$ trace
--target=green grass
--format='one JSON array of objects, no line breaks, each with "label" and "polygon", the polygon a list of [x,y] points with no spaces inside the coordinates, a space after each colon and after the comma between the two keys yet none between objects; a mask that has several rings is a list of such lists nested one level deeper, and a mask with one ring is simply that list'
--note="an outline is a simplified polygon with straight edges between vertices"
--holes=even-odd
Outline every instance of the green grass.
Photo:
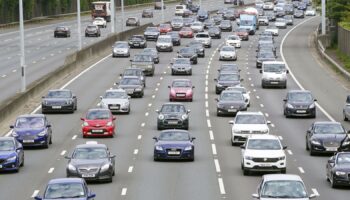
[{"label": "green grass", "polygon": [[338,49],[336,51],[337,58],[338,57],[344,65],[344,67],[348,70],[350,70],[350,57],[345,54]]}]

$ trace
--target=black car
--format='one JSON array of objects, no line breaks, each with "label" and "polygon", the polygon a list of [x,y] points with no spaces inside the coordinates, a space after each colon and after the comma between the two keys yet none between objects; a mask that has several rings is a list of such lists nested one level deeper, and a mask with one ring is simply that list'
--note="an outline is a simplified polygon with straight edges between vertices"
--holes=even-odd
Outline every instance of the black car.
[{"label": "black car", "polygon": [[189,58],[175,58],[173,62],[171,64],[171,75],[181,74],[192,75],[192,69],[191,62]]},{"label": "black car", "polygon": [[194,13],[197,13],[199,11],[200,7],[199,5],[193,4],[188,4],[187,7],[187,9]]},{"label": "black car", "polygon": [[67,156],[64,158],[68,159],[68,163],[66,169],[66,173],[67,177],[77,177],[85,179],[87,181],[103,181],[112,182],[113,178],[115,174],[115,155],[111,155],[106,145],[104,144],[98,144],[94,142],[88,142],[85,144],[77,145],[74,150],[71,156]]},{"label": "black car", "polygon": [[71,90],[65,89],[61,89],[57,90],[49,90],[47,95],[42,97],[42,103],[41,107],[42,109],[42,113],[55,112],[69,112],[73,113],[77,108],[77,97],[73,94]]},{"label": "black car", "polygon": [[152,56],[153,58],[154,63],[157,64],[159,63],[159,54],[156,48],[144,48],[141,54],[147,55],[148,54]]},{"label": "black car", "polygon": [[155,111],[158,113],[157,122],[157,130],[179,128],[188,130],[189,126],[189,115],[187,115],[191,112],[185,108],[184,104],[180,103],[167,103],[163,104],[161,109]]},{"label": "black car", "polygon": [[142,13],[142,18],[153,18],[153,11],[150,9],[144,9]]},{"label": "black car", "polygon": [[183,26],[186,27],[190,27],[191,26],[194,21],[195,23],[195,19],[191,18],[183,18]]},{"label": "black car", "polygon": [[152,40],[156,41],[158,38],[160,34],[160,32],[158,28],[156,27],[147,27],[144,32],[144,36],[146,40]]},{"label": "black car", "polygon": [[143,69],[134,67],[132,67],[124,69],[123,73],[121,75],[120,73],[121,80],[124,77],[132,76],[136,76],[140,78],[139,79],[143,82],[145,88],[146,86],[146,77],[143,71]]},{"label": "black car", "polygon": [[308,130],[307,129],[306,136],[306,148],[310,153],[310,155],[314,155],[316,153],[332,153],[337,152],[340,145],[347,135],[347,132],[342,125],[338,122],[333,122],[328,121],[324,122],[314,122]]},{"label": "black car", "polygon": [[70,29],[68,28],[70,27],[64,26],[59,26],[55,28],[54,32],[54,36],[55,38],[58,37],[62,37],[60,36],[66,37],[70,37],[71,33]]},{"label": "black car", "polygon": [[227,31],[231,32],[232,30],[232,25],[230,20],[222,20],[219,25],[219,28],[223,31]]},{"label": "black car", "polygon": [[230,90],[226,90],[221,92],[220,96],[216,99],[217,103],[217,116],[227,115],[231,115],[235,116],[236,115],[238,111],[246,111],[247,109],[247,104],[245,99],[242,92],[238,91]]},{"label": "black car", "polygon": [[101,32],[99,27],[96,25],[88,25],[85,30],[85,37],[88,37],[92,36],[99,37],[101,36]]},{"label": "black car", "polygon": [[210,18],[213,19],[213,20],[215,24],[215,25],[219,25],[223,19],[224,18],[220,15],[215,15]]},{"label": "black car", "polygon": [[294,14],[294,18],[304,18],[305,17],[304,12],[303,10],[295,10]]},{"label": "black car", "polygon": [[197,53],[195,49],[190,47],[186,47],[182,48],[177,52],[178,58],[189,58],[192,64],[197,64],[198,62],[198,58]]},{"label": "black car", "polygon": [[209,15],[208,11],[200,9],[199,11],[198,9],[197,16],[197,20],[203,22],[207,19],[209,18]]},{"label": "black car", "polygon": [[234,11],[230,10],[229,10],[225,12],[224,11],[223,18],[225,20],[229,20],[233,21],[237,18],[235,18],[235,14]]},{"label": "black car", "polygon": [[204,44],[202,42],[194,40],[193,40],[187,44],[186,47],[189,47],[195,49],[196,52],[198,57],[205,57],[205,51]]},{"label": "black car", "polygon": [[178,31],[173,31],[169,32],[165,35],[170,35],[172,39],[173,46],[180,46],[181,44],[181,38]]},{"label": "black car", "polygon": [[240,78],[240,74],[239,73],[221,72],[216,79],[213,80],[217,82],[216,83],[215,90],[216,94],[219,94],[228,87],[240,85],[241,81],[243,81],[244,80]]},{"label": "black car", "polygon": [[313,118],[317,117],[316,116],[316,108],[315,101],[317,101],[312,95],[310,91],[304,90],[289,90],[287,94],[285,99],[283,100],[284,102],[284,114],[287,118],[293,116],[309,116]]},{"label": "black car", "polygon": [[275,61],[276,59],[276,57],[274,53],[272,52],[274,51],[259,51],[256,57],[257,57],[256,64],[257,69],[262,67],[262,63],[265,61]]},{"label": "black car", "polygon": [[326,175],[327,179],[330,183],[332,188],[335,188],[339,186],[350,186],[350,176],[349,178],[350,170],[350,152],[339,152],[328,160],[326,167]]},{"label": "black car", "polygon": [[135,35],[131,36],[128,40],[128,43],[131,48],[146,48],[147,46],[147,42],[144,36],[140,35]]},{"label": "black car", "polygon": [[218,70],[219,73],[240,73],[241,70],[240,70],[238,65],[233,63],[228,64],[228,63],[224,64],[221,64]]},{"label": "black car", "polygon": [[215,24],[214,20],[210,19],[206,19],[203,23],[204,28],[207,29],[210,27],[215,26]]},{"label": "black car", "polygon": [[117,87],[122,89],[126,91],[129,96],[133,97],[137,97],[142,98],[144,95],[144,84],[142,80],[137,76],[124,76],[120,81],[119,83],[116,83]]},{"label": "black car", "polygon": [[221,29],[219,27],[213,26],[211,27],[209,27],[208,29],[208,33],[212,39],[213,38],[221,39]]}]

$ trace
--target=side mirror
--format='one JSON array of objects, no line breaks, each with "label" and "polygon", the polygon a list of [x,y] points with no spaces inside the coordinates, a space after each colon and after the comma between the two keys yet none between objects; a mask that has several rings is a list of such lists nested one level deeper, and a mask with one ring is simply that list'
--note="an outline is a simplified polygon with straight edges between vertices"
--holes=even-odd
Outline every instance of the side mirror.
[{"label": "side mirror", "polygon": [[317,100],[318,99],[314,99],[315,103]]},{"label": "side mirror", "polygon": [[76,95],[73,95],[72,98],[76,99],[77,98]]},{"label": "side mirror", "polygon": [[71,157],[70,156],[66,156],[63,158],[67,159],[71,159]]},{"label": "side mirror", "polygon": [[317,197],[317,195],[315,194],[311,194],[309,197],[309,199],[313,199]]},{"label": "side mirror", "polygon": [[113,116],[112,119],[115,120],[116,120],[116,116]]},{"label": "side mirror", "polygon": [[194,87],[196,86],[192,86],[192,89],[196,88]]},{"label": "side mirror", "polygon": [[12,129],[14,128],[14,125],[12,125],[8,126]]},{"label": "side mirror", "polygon": [[220,100],[217,98],[214,99],[218,102]]},{"label": "side mirror", "polygon": [[289,70],[286,70],[286,73],[289,73]]},{"label": "side mirror", "polygon": [[47,128],[50,128],[51,126],[51,124],[46,125]]},{"label": "side mirror", "polygon": [[154,136],[152,139],[155,139],[153,140],[158,141],[158,138]]},{"label": "side mirror", "polygon": [[216,78],[213,80],[217,82],[217,79]]},{"label": "side mirror", "polygon": [[188,109],[187,112],[188,113],[190,113],[192,111]]},{"label": "side mirror", "polygon": [[171,86],[168,86],[168,88],[171,88]]},{"label": "side mirror", "polygon": [[311,133],[311,130],[309,130],[305,131],[309,134]]},{"label": "side mirror", "polygon": [[96,194],[95,193],[91,193],[88,197],[88,199],[95,198],[96,196]]},{"label": "side mirror", "polygon": [[252,194],[252,197],[256,199],[259,199],[259,195],[257,194]]},{"label": "side mirror", "polygon": [[283,99],[284,102],[288,101],[286,100],[288,99]]},{"label": "side mirror", "polygon": [[263,70],[259,70],[261,74],[263,71]]},{"label": "side mirror", "polygon": [[42,200],[42,197],[38,196],[35,196],[34,199],[37,200]]},{"label": "side mirror", "polygon": [[229,124],[233,125],[234,123],[235,122],[231,120],[230,122],[229,120]]},{"label": "side mirror", "polygon": [[283,146],[284,151],[286,148],[287,150],[287,146]]},{"label": "side mirror", "polygon": [[191,140],[191,142],[195,140],[196,138],[197,137],[192,137]]},{"label": "side mirror", "polygon": [[103,98],[103,96],[98,97],[102,100]]},{"label": "side mirror", "polygon": [[132,62],[132,59],[128,60],[131,62]]},{"label": "side mirror", "polygon": [[267,124],[271,124],[271,121],[267,121]]}]

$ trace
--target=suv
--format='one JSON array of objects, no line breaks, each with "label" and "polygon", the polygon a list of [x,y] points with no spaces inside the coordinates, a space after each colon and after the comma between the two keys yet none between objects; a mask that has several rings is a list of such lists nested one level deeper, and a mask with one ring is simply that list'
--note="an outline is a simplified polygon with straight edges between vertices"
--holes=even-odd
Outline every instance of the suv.
[{"label": "suv", "polygon": [[172,52],[173,50],[173,48],[172,37],[168,35],[163,35],[159,36],[156,44],[156,48],[158,52],[163,51],[167,51]]},{"label": "suv", "polygon": [[286,68],[285,63],[280,61],[264,61],[262,64],[262,68],[259,73],[262,73],[262,77],[261,84],[263,89],[267,86],[275,87],[279,87],[286,88],[287,86],[287,73],[289,73],[289,72]]},{"label": "suv", "polygon": [[272,172],[278,171],[276,172],[286,173],[286,155],[284,151],[286,148],[286,146],[282,146],[281,142],[277,136],[273,135],[251,135],[247,140],[245,144],[241,146],[242,151],[242,155],[241,166],[244,175],[249,175],[249,172],[255,171]]},{"label": "suv", "polygon": [[268,121],[266,121],[265,117],[262,112],[248,112],[244,111],[244,112],[239,111],[233,121],[228,122],[232,125],[231,132],[231,142],[233,146],[237,144],[241,144],[245,142],[249,135],[256,134],[269,134],[269,129],[268,124],[272,123]]},{"label": "suv", "polygon": [[211,46],[211,38],[208,32],[201,32],[203,33],[199,33],[195,35],[195,40],[198,41],[202,42],[203,43],[205,47],[210,48]]}]

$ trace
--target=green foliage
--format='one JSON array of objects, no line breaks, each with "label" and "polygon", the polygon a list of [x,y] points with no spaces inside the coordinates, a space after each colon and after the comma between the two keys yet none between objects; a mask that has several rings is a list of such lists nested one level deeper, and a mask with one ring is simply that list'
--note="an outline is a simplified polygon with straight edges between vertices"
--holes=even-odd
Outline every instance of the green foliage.
[{"label": "green foliage", "polygon": [[343,53],[339,50],[336,51],[337,56],[341,61],[344,65],[344,67],[348,70],[350,70],[350,57]]},{"label": "green foliage", "polygon": [[350,1],[348,0],[328,0],[327,3],[326,7],[327,9],[327,16],[332,19],[336,20],[336,22],[338,22],[342,20],[345,20],[350,18]]},{"label": "green foliage", "polygon": [[344,22],[340,22],[339,25],[346,29],[350,31],[350,21],[342,21]]}]

